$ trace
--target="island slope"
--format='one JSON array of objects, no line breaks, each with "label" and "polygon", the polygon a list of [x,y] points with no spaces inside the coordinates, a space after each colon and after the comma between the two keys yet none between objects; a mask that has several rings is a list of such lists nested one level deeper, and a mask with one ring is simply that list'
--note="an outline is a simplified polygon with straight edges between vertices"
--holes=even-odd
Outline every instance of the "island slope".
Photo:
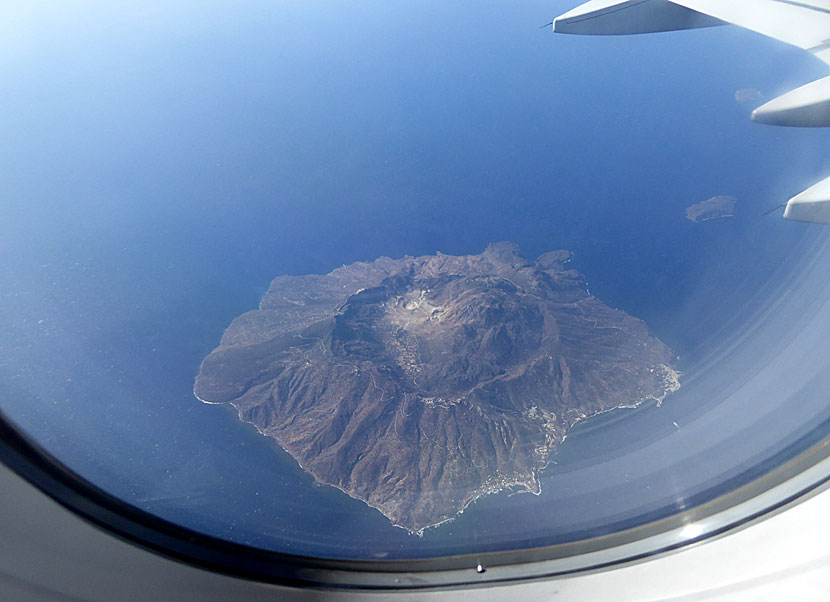
[{"label": "island slope", "polygon": [[204,402],[233,404],[242,419],[276,441],[320,482],[334,486],[380,511],[395,524],[414,533],[452,518],[477,497],[506,488],[539,493],[539,474],[575,422],[614,408],[633,406],[650,399],[660,400],[679,387],[670,350],[650,333],[643,322],[603,304],[588,293],[581,275],[567,268],[569,251],[548,252],[532,262],[524,261],[511,243],[496,243],[479,255],[388,258],[345,266],[323,276],[276,277],[258,308],[233,320],[218,346],[202,363],[193,391]]}]

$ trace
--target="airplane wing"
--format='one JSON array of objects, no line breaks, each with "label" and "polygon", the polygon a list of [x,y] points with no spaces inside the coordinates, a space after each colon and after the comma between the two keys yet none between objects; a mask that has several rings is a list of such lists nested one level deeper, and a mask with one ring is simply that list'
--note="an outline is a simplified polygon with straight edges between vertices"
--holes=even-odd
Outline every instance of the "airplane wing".
[{"label": "airplane wing", "polygon": [[[558,33],[597,35],[616,35],[687,29],[727,24],[734,24],[806,50],[830,66],[830,0],[591,0],[553,20],[553,30]],[[752,115],[753,121],[775,125],[809,127],[830,127],[830,75],[790,91],[757,108]],[[830,177],[789,200],[784,213],[786,219],[830,224]]]},{"label": "airplane wing", "polygon": [[826,63],[830,63],[830,1],[748,0],[670,0],[675,4],[751,30],[811,52]]}]

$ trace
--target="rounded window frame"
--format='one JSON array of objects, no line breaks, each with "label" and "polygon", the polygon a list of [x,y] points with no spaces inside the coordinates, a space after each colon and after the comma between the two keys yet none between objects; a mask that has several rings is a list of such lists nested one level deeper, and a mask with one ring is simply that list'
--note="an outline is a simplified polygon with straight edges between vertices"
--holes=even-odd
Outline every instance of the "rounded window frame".
[{"label": "rounded window frame", "polygon": [[[761,476],[717,498],[689,507],[683,512],[636,527],[580,541],[520,550],[405,560],[348,560],[306,557],[261,549],[199,533],[141,510],[93,485],[40,447],[0,412],[0,461],[32,485],[64,507],[112,535],[177,561],[229,576],[280,585],[334,589],[390,591],[468,587],[565,576],[618,567],[626,563],[645,560],[707,540],[771,516],[830,487],[830,435]],[[830,423],[818,425],[812,432],[830,433]]]}]

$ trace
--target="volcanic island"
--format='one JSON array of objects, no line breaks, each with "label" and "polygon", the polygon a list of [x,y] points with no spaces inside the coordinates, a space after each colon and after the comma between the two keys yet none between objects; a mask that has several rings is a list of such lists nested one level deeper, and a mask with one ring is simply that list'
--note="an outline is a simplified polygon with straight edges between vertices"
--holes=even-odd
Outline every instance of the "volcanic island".
[{"label": "volcanic island", "polygon": [[670,349],[650,333],[643,321],[603,304],[588,292],[582,275],[567,267],[570,251],[547,252],[531,262],[522,259],[515,244],[493,243],[482,254],[465,256],[435,255],[352,263],[326,275],[280,276],[273,280],[258,309],[234,318],[217,347],[203,360],[193,391],[202,402],[234,405],[240,419],[276,441],[314,478],[376,508],[395,525],[415,534],[453,518],[477,497],[507,489],[538,494],[541,489],[539,475],[575,423],[616,408],[632,407],[648,400],[661,401],[680,386]]},{"label": "volcanic island", "polygon": [[686,210],[686,217],[691,221],[696,223],[715,219],[719,219],[733,216],[735,211],[736,201],[735,197],[721,195],[713,197],[699,203],[689,206]]}]

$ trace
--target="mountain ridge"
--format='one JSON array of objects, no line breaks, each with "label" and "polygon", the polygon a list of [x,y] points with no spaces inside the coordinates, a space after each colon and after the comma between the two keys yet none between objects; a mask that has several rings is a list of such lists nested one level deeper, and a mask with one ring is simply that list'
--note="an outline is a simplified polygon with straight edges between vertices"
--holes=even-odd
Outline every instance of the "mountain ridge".
[{"label": "mountain ridge", "polygon": [[670,350],[649,333],[645,324],[621,311],[607,307],[587,292],[582,275],[565,267],[572,254],[566,251],[549,252],[528,263],[511,243],[495,243],[478,255],[386,258],[344,266],[324,276],[281,276],[273,281],[258,310],[243,314],[230,324],[217,348],[203,361],[194,386],[196,397],[210,403],[231,403],[241,418],[277,442],[319,481],[334,486],[378,509],[396,525],[416,533],[452,518],[477,497],[506,488],[539,493],[538,475],[574,423],[598,413],[665,397],[679,386]]}]

